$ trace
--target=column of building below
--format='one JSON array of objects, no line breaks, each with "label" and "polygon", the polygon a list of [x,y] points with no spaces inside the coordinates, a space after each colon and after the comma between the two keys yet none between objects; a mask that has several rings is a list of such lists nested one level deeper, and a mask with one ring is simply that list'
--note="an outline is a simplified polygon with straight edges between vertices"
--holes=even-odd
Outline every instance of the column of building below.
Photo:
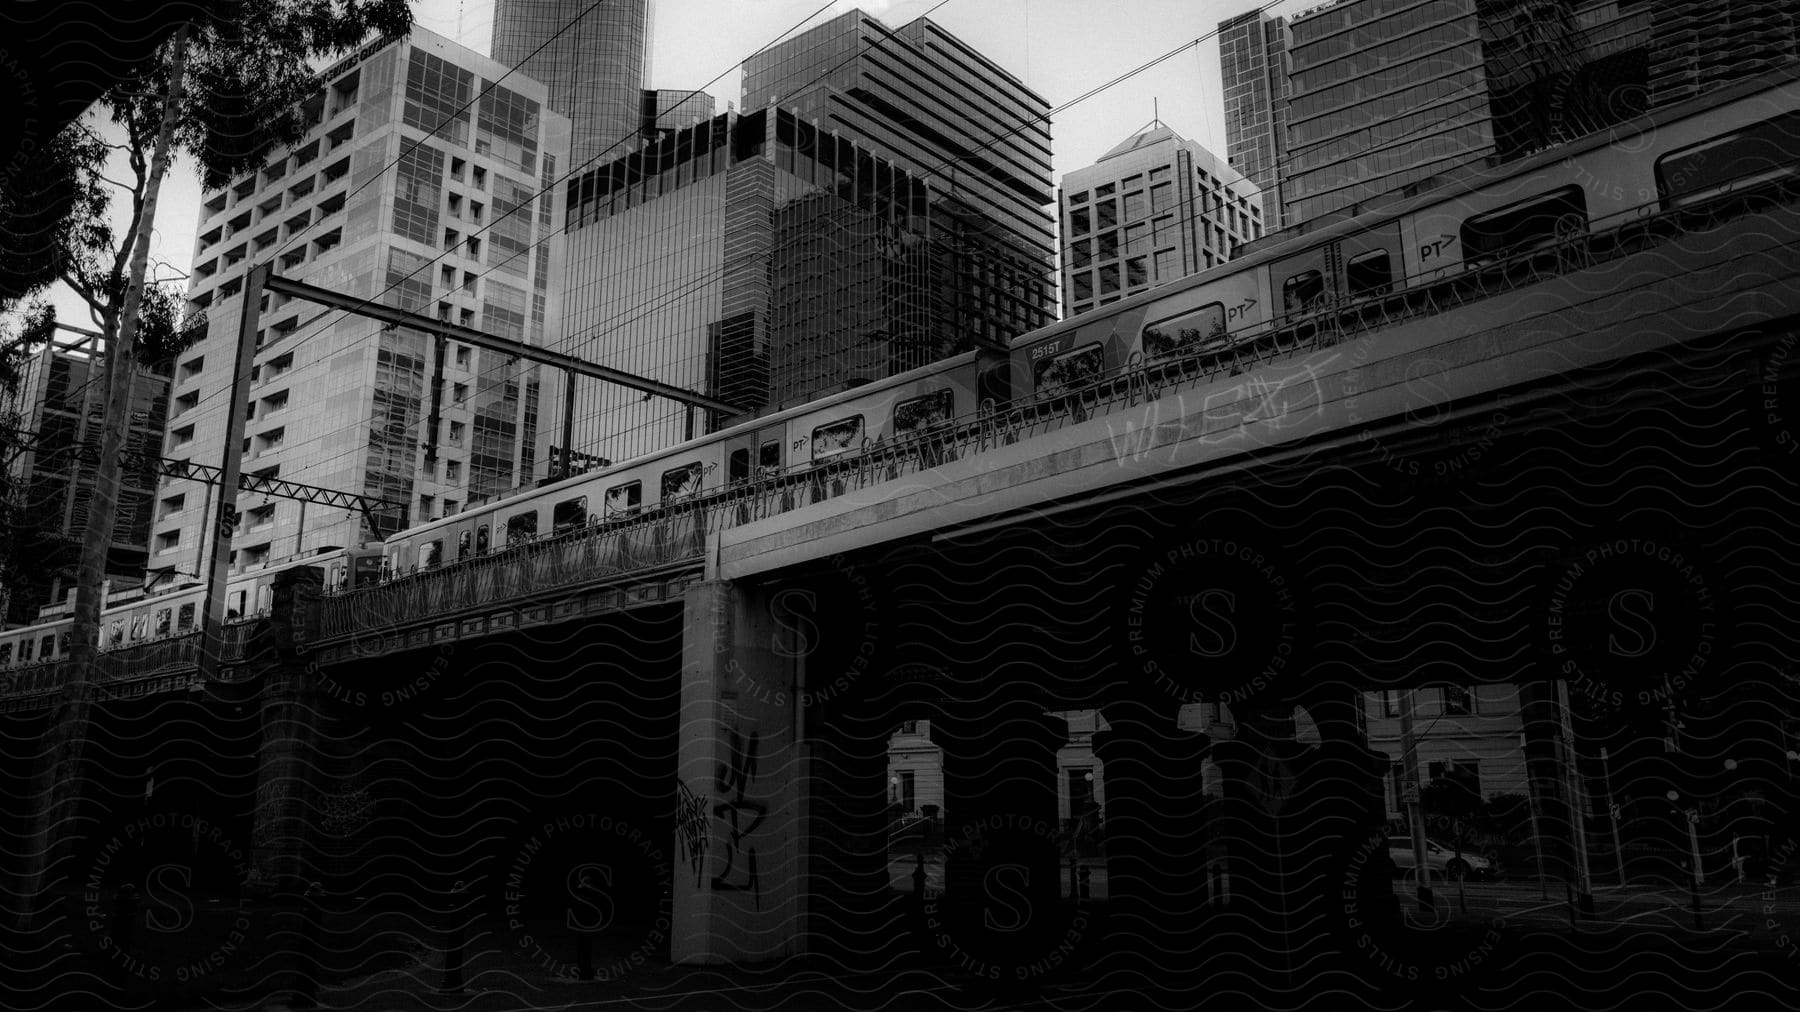
[{"label": "column of building below", "polygon": [[925,958],[987,980],[1010,984],[1035,982],[1066,968],[1086,952],[1094,934],[1062,894],[1066,835],[1058,821],[1057,752],[1069,739],[1066,721],[1035,704],[1011,701],[960,702],[963,712],[931,721],[931,738],[943,751],[945,806],[942,891],[935,894],[928,888],[922,916]]},{"label": "column of building below", "polygon": [[807,827],[810,862],[807,880],[806,951],[823,959],[824,965],[873,972],[890,967],[914,945],[912,926],[917,913],[910,896],[890,890],[889,839],[891,814],[887,799],[888,739],[892,724],[884,714],[863,714],[861,723],[842,716],[829,730],[816,724],[811,732],[811,774],[805,786],[812,815]]},{"label": "column of building below", "polygon": [[1124,942],[1105,954],[1110,967],[1151,975],[1163,983],[1199,965],[1197,955],[1205,941],[1208,904],[1222,900],[1224,864],[1207,854],[1213,829],[1204,791],[1203,765],[1209,750],[1207,735],[1179,728],[1176,705],[1133,701],[1113,705],[1104,710],[1108,728],[1094,734],[1094,751],[1104,768],[1106,795],[1104,814],[1109,934]]},{"label": "column of building below", "polygon": [[736,963],[773,959],[801,952],[806,944],[805,897],[808,750],[801,745],[802,644],[791,644],[774,617],[768,590],[751,585],[704,581],[690,586],[685,594],[676,838],[677,865],[673,901],[671,956],[676,963]]},{"label": "column of building below", "polygon": [[263,665],[263,688],[257,699],[263,732],[258,748],[256,795],[252,818],[252,872],[264,888],[301,894],[316,875],[305,859],[311,797],[315,795],[311,778],[318,765],[319,709],[305,661],[295,654],[293,630],[312,622],[323,580],[323,571],[313,567],[297,567],[278,574],[273,581],[270,617],[254,642],[266,649],[253,651],[247,662]]},{"label": "column of building below", "polygon": [[1272,983],[1280,987],[1285,972],[1300,980],[1294,929],[1312,912],[1304,910],[1294,836],[1305,831],[1304,821],[1285,818],[1294,802],[1304,747],[1296,739],[1292,705],[1271,704],[1261,709],[1248,702],[1233,704],[1234,737],[1215,743],[1211,751],[1222,781],[1216,830],[1228,867],[1229,900],[1215,924],[1221,939],[1263,958],[1263,971],[1278,975]]}]

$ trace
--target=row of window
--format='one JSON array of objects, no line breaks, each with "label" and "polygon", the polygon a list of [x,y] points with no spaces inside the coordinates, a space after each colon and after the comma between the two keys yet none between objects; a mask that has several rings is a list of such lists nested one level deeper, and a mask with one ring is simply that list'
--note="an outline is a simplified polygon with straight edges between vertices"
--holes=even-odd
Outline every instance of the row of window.
[{"label": "row of window", "polygon": [[[1440,715],[1479,715],[1478,694],[1473,686],[1461,685],[1448,685],[1437,688],[1415,690],[1415,701],[1435,701],[1438,707],[1436,713]],[[1365,712],[1370,718],[1397,718],[1402,714],[1402,690],[1382,690],[1365,693]]]}]

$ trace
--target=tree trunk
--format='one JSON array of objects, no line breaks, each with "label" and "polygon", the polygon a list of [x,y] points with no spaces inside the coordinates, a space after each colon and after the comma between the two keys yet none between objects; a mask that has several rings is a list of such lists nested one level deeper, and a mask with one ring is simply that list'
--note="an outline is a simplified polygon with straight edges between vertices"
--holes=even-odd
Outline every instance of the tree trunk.
[{"label": "tree trunk", "polygon": [[59,707],[51,719],[32,794],[41,799],[23,865],[20,922],[27,925],[46,897],[41,896],[66,836],[72,833],[80,791],[81,763],[90,731],[91,705],[89,686],[94,677],[102,605],[101,594],[122,480],[119,458],[124,444],[136,367],[135,342],[160,182],[168,164],[186,57],[187,26],[179,27],[172,42],[170,74],[161,123],[145,184],[144,200],[135,235],[129,282],[119,314],[117,333],[107,350],[106,396],[99,458],[79,565],[68,664]]}]

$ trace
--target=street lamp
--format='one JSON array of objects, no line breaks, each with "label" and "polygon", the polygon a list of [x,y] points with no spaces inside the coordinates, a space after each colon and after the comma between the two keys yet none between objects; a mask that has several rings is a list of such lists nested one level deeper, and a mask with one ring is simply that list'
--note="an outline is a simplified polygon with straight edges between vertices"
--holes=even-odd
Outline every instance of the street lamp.
[{"label": "street lamp", "polygon": [[1702,928],[1699,888],[1704,881],[1697,836],[1698,810],[1680,808],[1681,793],[1670,789],[1665,795],[1672,805],[1677,806],[1676,811],[1686,816],[1690,841],[1692,868],[1690,883],[1691,905],[1696,929]]},{"label": "street lamp", "polygon": [[1610,781],[1609,749],[1602,747],[1599,752],[1602,765],[1603,781],[1606,792],[1611,831],[1614,842],[1616,858],[1621,889],[1627,888],[1627,881],[1619,827],[1621,807],[1616,803]]}]

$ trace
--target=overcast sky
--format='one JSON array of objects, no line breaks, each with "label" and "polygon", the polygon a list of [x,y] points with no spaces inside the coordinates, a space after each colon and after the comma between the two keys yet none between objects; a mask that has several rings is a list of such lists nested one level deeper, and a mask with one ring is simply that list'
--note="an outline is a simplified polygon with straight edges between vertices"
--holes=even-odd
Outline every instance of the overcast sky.
[{"label": "overcast sky", "polygon": [[[1211,36],[1220,21],[1258,5],[1255,0],[948,0],[929,17],[1022,79],[1055,108],[1191,40],[1205,37],[1200,44],[1053,117],[1053,178],[1087,165],[1159,114],[1164,123],[1223,158],[1226,154],[1217,43]],[[817,11],[823,0],[657,0],[650,88],[705,88],[722,108],[739,98],[741,61]],[[156,277],[179,277],[191,267],[200,191],[191,161],[180,160],[164,183],[152,254]],[[415,4],[415,23],[485,54],[489,51],[493,0],[422,0]],[[931,9],[938,0],[866,0],[860,3],[832,3],[801,31],[857,6],[896,27]],[[91,326],[85,305],[64,288],[54,295],[60,322]],[[1270,13],[1289,14],[1320,5],[1318,0],[1283,0]]]}]

